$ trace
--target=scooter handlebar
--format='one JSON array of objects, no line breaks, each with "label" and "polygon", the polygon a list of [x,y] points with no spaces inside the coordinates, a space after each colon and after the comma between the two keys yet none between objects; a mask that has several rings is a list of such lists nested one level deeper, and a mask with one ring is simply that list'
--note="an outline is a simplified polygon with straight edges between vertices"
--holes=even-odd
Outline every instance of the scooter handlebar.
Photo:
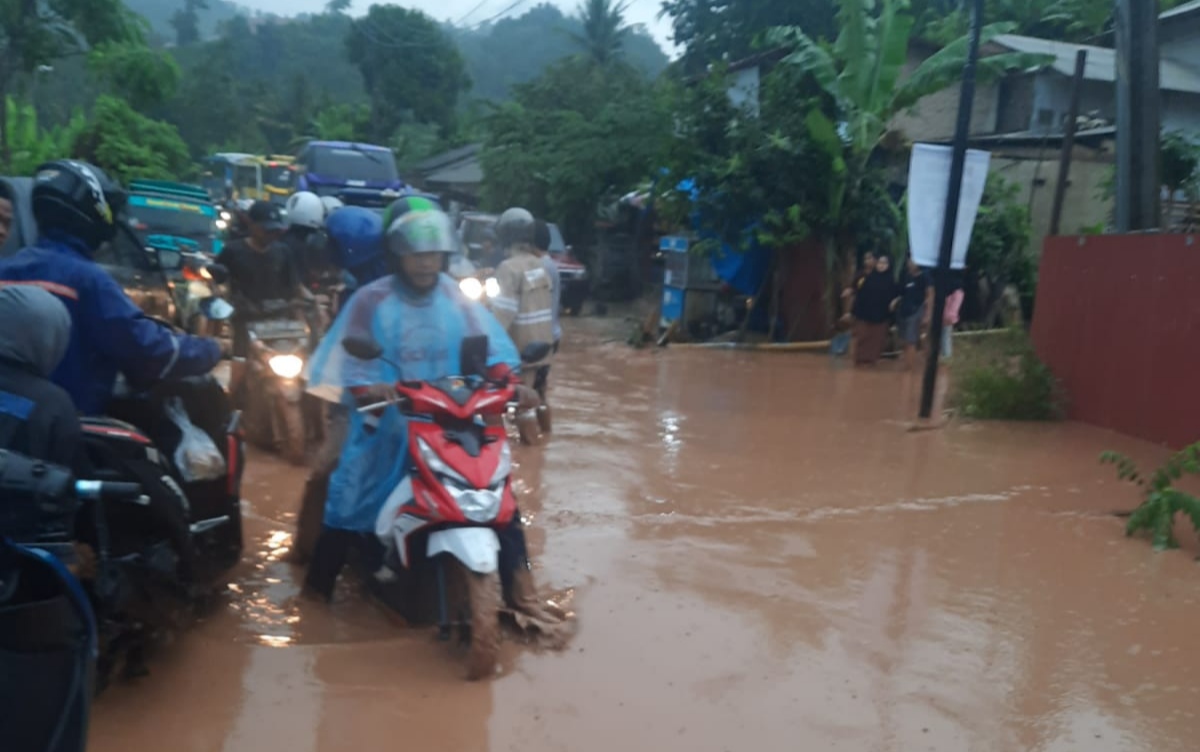
[{"label": "scooter handlebar", "polygon": [[134,500],[142,495],[142,486],[137,483],[90,480],[76,480],[75,487],[77,496],[82,499],[100,500],[107,499],[117,499]]}]

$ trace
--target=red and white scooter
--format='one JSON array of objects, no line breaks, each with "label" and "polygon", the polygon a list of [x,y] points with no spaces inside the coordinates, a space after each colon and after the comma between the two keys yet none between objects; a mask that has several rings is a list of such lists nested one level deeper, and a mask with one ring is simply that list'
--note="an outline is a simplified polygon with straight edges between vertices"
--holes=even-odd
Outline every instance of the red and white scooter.
[{"label": "red and white scooter", "polygon": [[[408,419],[407,475],[390,495],[377,519],[376,532],[388,551],[376,578],[385,583],[397,579],[396,566],[412,571],[421,553],[434,565],[439,635],[446,640],[456,626],[466,647],[469,679],[483,678],[494,674],[499,642],[498,612],[502,604],[499,558],[501,530],[514,523],[517,507],[511,481],[512,453],[503,424],[485,425],[485,416],[503,416],[516,392],[509,380],[494,381],[485,376],[488,341],[486,335],[464,339],[461,358],[462,370],[469,375],[445,377],[432,381],[402,381],[395,384],[396,398],[360,407],[359,412],[374,413],[396,403]],[[374,340],[350,336],[341,343],[349,355],[362,360],[381,359],[382,349]],[[549,343],[534,343],[521,352],[522,362],[537,362],[549,355]],[[424,552],[411,550],[417,535],[427,539]]]}]

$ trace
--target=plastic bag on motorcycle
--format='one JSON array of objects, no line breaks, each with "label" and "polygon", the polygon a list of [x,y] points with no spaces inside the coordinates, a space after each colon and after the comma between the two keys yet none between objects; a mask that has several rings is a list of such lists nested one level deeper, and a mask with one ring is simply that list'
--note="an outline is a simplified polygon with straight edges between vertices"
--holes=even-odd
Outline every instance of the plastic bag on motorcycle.
[{"label": "plastic bag on motorcycle", "polygon": [[226,470],[226,464],[221,452],[207,433],[192,423],[187,414],[182,401],[179,397],[173,397],[166,400],[164,406],[167,416],[181,431],[181,440],[174,454],[175,465],[178,469],[184,481],[189,483],[216,479],[224,477]]}]

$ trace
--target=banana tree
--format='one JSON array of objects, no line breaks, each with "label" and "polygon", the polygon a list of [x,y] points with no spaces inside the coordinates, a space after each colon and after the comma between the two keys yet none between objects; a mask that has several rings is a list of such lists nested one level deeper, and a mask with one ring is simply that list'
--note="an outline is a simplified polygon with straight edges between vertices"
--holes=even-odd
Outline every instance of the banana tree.
[{"label": "banana tree", "polygon": [[[838,36],[832,46],[816,42],[797,26],[772,29],[768,40],[791,51],[783,61],[810,74],[827,96],[831,106],[825,113],[814,108],[806,122],[812,141],[828,152],[832,163],[836,166],[824,231],[826,243],[826,265],[830,284],[841,277],[844,283],[853,270],[855,229],[851,220],[873,157],[890,133],[892,118],[916,105],[924,97],[947,88],[960,79],[967,55],[967,38],[955,40],[922,62],[907,78],[903,74],[915,23],[908,0],[838,0]],[[1048,56],[1009,53],[987,56],[979,61],[977,76],[981,84],[996,80],[1011,71],[1035,69],[1051,62]],[[1014,30],[1012,23],[995,23],[982,29],[982,43]]]}]

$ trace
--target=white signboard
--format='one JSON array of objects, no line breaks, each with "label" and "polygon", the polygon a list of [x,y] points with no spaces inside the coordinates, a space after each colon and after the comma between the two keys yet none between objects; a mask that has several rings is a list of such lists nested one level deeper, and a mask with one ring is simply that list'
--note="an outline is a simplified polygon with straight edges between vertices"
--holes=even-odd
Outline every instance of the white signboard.
[{"label": "white signboard", "polygon": [[[950,178],[952,155],[952,147],[919,143],[913,145],[909,172],[907,217],[910,249],[913,257],[919,266],[932,268],[938,265],[945,214],[945,208]],[[953,246],[951,268],[964,269],[970,238],[982,197],[988,173],[990,152],[978,150],[967,150]]]}]

